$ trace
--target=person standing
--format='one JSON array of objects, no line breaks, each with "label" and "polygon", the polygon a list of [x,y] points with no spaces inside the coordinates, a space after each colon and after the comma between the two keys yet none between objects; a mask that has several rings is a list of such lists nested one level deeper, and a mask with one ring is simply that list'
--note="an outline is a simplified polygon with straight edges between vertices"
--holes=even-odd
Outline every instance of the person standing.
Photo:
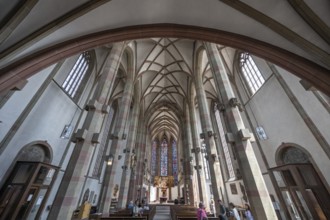
[{"label": "person standing", "polygon": [[135,200],[133,208],[133,216],[136,217],[140,216],[140,207],[138,206],[141,206],[138,199],[136,200]]},{"label": "person standing", "polygon": [[226,209],[222,201],[222,200],[219,199],[218,202],[220,207],[220,211],[219,218],[221,220],[227,220]]},{"label": "person standing", "polygon": [[215,212],[214,201],[212,198],[210,201],[210,213],[214,218],[215,216]]},{"label": "person standing", "polygon": [[234,219],[237,220],[241,220],[240,216],[236,207],[233,203],[229,203],[229,207],[231,210],[233,214]]},{"label": "person standing", "polygon": [[245,214],[244,212],[246,219],[247,220],[254,220],[254,219],[251,212],[250,207],[248,204],[245,204]]},{"label": "person standing", "polygon": [[208,218],[206,213],[204,204],[201,202],[199,203],[199,207],[197,211],[197,220],[207,220]]},{"label": "person standing", "polygon": [[134,215],[133,212],[134,214],[133,210],[134,206],[133,201],[130,201],[128,205],[128,209],[130,213],[131,216],[135,216]]}]

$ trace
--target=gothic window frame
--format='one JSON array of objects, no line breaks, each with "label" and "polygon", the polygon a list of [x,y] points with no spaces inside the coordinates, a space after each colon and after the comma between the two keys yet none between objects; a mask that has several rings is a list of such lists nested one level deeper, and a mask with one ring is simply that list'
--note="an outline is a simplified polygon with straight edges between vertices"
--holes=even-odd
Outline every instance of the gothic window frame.
[{"label": "gothic window frame", "polygon": [[160,162],[160,176],[168,176],[168,157],[169,153],[168,148],[168,142],[165,138],[161,143],[161,147]]},{"label": "gothic window frame", "polygon": [[172,174],[174,178],[174,184],[177,185],[178,183],[178,154],[177,143],[174,139],[172,142]]},{"label": "gothic window frame", "polygon": [[206,180],[210,180],[210,171],[209,164],[207,160],[208,160],[208,155],[206,149],[206,145],[204,141],[205,140],[202,140],[201,147],[202,160],[204,172],[205,174],[205,178]]},{"label": "gothic window frame", "polygon": [[91,52],[87,51],[86,51],[79,55],[75,63],[69,72],[65,79],[61,85],[63,89],[72,99],[77,100],[78,100],[81,94],[82,86],[86,83],[89,74],[87,74],[90,70],[92,65],[91,64]]},{"label": "gothic window frame", "polygon": [[248,52],[241,52],[239,56],[239,62],[240,72],[243,76],[244,82],[247,88],[249,93],[251,96],[255,94],[262,86],[265,82],[265,79],[252,57]]},{"label": "gothic window frame", "polygon": [[215,107],[214,109],[214,113],[216,124],[218,131],[219,137],[220,135],[220,140],[223,152],[225,159],[227,175],[228,175],[228,180],[232,180],[236,179],[236,176],[234,167],[233,160],[231,156],[228,144],[225,137],[225,132],[222,121],[221,122],[220,110]]}]

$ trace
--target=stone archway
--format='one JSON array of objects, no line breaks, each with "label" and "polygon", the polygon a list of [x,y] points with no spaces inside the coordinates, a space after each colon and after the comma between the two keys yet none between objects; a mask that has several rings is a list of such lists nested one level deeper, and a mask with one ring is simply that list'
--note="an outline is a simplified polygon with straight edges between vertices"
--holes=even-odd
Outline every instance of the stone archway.
[{"label": "stone archway", "polygon": [[43,142],[35,142],[31,143],[22,148],[20,152],[18,153],[16,161],[28,161],[39,162],[50,163],[52,160],[52,154],[50,146],[47,143]]},{"label": "stone archway", "polygon": [[43,49],[43,50],[25,57],[7,66],[0,70],[0,92],[8,91],[12,88],[21,80],[29,77],[46,67],[68,57],[81,52],[114,42],[146,38],[159,37],[181,38],[192,39],[211,42],[228,46],[246,51],[265,59],[285,69],[299,77],[307,81],[325,93],[330,95],[330,75],[328,70],[306,59],[287,51],[264,42],[236,34],[209,28],[204,28],[195,26],[171,24],[154,24],[150,25],[144,25],[127,27],[109,30],[80,37]]},{"label": "stone archway", "polygon": [[328,219],[330,216],[330,212],[328,208],[329,200],[330,196],[329,192],[324,181],[322,181],[324,178],[318,168],[311,155],[302,147],[293,143],[283,143],[276,152],[276,160],[278,167],[271,168],[270,171],[275,178],[273,182],[282,207],[286,217],[290,218],[313,219]]},{"label": "stone archway", "polygon": [[286,143],[288,144],[283,144],[278,150],[276,154],[276,161],[278,165],[293,164],[309,163],[313,163],[312,159],[311,161],[311,156],[301,147],[297,145]]}]

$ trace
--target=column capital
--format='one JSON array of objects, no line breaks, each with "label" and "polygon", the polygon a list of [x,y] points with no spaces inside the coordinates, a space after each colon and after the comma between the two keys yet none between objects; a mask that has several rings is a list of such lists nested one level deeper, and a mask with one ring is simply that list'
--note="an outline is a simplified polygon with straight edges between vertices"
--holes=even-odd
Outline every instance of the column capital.
[{"label": "column capital", "polygon": [[239,135],[240,139],[244,141],[249,139],[251,138],[251,134],[249,130],[250,129],[240,129],[238,132],[238,137]]},{"label": "column capital", "polygon": [[108,105],[103,105],[101,111],[102,113],[106,114],[110,112],[110,106]]},{"label": "column capital", "polygon": [[90,101],[86,104],[85,109],[86,110],[88,111],[93,110],[101,110],[102,112],[103,108],[103,107],[101,103],[100,103],[96,100],[88,100]]},{"label": "column capital", "polygon": [[244,109],[241,104],[238,100],[238,99],[234,97],[232,98],[228,101],[228,103],[229,107],[233,108],[238,107],[238,108],[240,112],[244,111]]},{"label": "column capital", "polygon": [[85,129],[78,129],[76,133],[73,134],[71,141],[74,143],[76,143],[80,141],[84,141],[86,138],[88,131]]},{"label": "column capital", "polygon": [[198,170],[197,171],[203,168],[202,167],[201,165],[197,165],[193,167],[196,169],[194,170]]},{"label": "column capital", "polygon": [[215,113],[216,110],[220,110],[218,111],[223,112],[225,111],[225,105],[224,104],[219,102],[215,102],[214,105],[213,109]]},{"label": "column capital", "polygon": [[94,133],[92,137],[92,138],[91,142],[95,144],[100,143],[101,139],[100,141],[101,137],[100,133]]}]

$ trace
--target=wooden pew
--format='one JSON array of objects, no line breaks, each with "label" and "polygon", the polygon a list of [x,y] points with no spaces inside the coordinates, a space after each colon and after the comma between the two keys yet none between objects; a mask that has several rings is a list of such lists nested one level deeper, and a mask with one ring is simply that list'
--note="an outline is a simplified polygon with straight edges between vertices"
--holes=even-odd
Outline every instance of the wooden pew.
[{"label": "wooden pew", "polygon": [[172,220],[177,220],[181,217],[185,217],[196,218],[197,210],[197,208],[192,206],[180,205],[176,205],[178,206],[171,206],[171,216]]},{"label": "wooden pew", "polygon": [[130,210],[126,208],[127,209],[121,209],[114,213],[112,213],[108,216],[104,216],[99,219],[104,220],[112,220],[116,219],[121,220],[133,220],[131,219],[138,220],[152,220],[155,214],[155,206],[150,206],[149,204],[149,210],[144,210],[142,216],[135,217],[131,215]]},{"label": "wooden pew", "polygon": [[[197,220],[197,219],[196,215],[195,217],[186,217],[180,216],[176,219],[179,220]],[[208,217],[208,220],[219,220],[219,218],[217,217]]]},{"label": "wooden pew", "polygon": [[102,217],[101,220],[147,220],[149,219],[145,216],[140,217],[124,216],[111,216],[107,217]]},{"label": "wooden pew", "polygon": [[[179,206],[171,206],[171,214],[172,220],[197,220],[197,208],[192,206],[183,206],[177,205]],[[219,220],[219,218],[218,217],[208,216],[208,219],[211,220]]]}]

